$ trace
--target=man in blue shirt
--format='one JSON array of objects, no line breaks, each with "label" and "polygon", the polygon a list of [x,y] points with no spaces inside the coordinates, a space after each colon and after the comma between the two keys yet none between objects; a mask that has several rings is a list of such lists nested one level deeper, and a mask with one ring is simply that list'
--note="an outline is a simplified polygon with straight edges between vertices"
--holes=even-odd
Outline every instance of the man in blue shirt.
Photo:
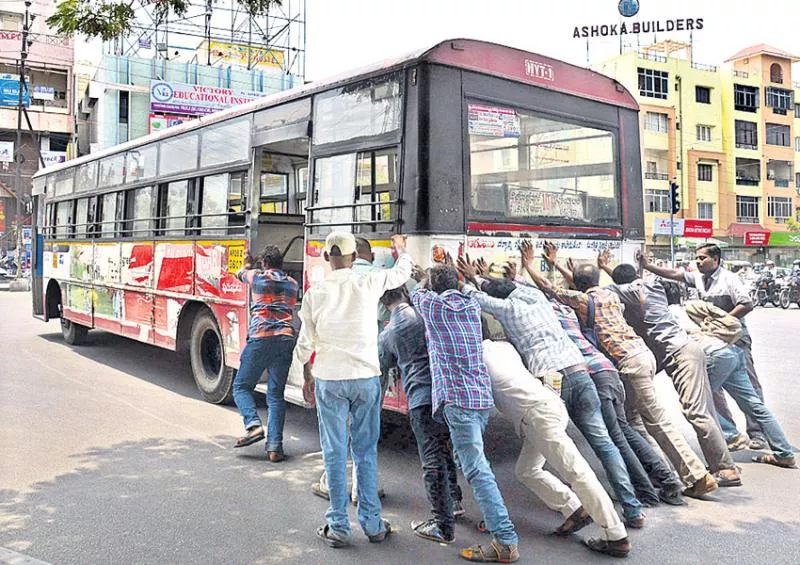
[{"label": "man in blue shirt", "polygon": [[389,322],[379,337],[379,350],[381,370],[385,372],[397,364],[401,376],[403,390],[407,399],[408,412],[411,425],[417,443],[427,497],[431,505],[433,518],[423,521],[412,521],[412,527],[416,535],[425,539],[448,544],[454,541],[455,514],[463,514],[461,503],[462,494],[457,483],[456,467],[451,450],[449,429],[445,423],[434,420],[432,412],[431,378],[424,323],[410,303],[405,287],[386,291],[380,301],[391,314]]}]

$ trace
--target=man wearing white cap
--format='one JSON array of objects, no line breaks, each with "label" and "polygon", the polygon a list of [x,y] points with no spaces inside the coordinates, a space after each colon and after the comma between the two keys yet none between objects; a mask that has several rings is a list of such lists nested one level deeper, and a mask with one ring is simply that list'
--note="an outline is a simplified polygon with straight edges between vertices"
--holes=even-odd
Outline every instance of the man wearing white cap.
[{"label": "man wearing white cap", "polygon": [[[375,317],[379,300],[385,291],[402,286],[411,275],[413,263],[405,251],[405,236],[392,236],[392,247],[399,257],[393,269],[364,274],[354,274],[351,267],[356,257],[356,239],[349,232],[332,232],[326,238],[324,257],[333,268],[325,280],[312,287],[305,295],[299,314],[302,324],[294,354],[297,361],[304,365],[304,395],[309,402],[316,401],[321,444],[330,498],[330,506],[326,514],[327,524],[317,529],[317,535],[332,547],[342,547],[351,543],[352,535],[347,510],[349,502],[346,470],[349,440],[358,478],[358,521],[371,542],[382,542],[391,531],[390,524],[381,517],[381,505],[378,495],[377,445],[380,429],[381,389]],[[312,376],[309,362],[312,352],[316,352]],[[348,439],[348,415],[350,420]]]}]

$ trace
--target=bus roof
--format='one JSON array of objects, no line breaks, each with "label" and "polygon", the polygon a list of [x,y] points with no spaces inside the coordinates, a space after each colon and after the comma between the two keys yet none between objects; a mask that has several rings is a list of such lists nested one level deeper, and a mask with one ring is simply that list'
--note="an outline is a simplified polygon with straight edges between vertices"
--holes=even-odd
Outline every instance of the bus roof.
[{"label": "bus roof", "polygon": [[414,65],[420,62],[428,62],[463,69],[533,85],[575,96],[637,111],[639,107],[635,99],[622,84],[611,78],[591,70],[541,55],[489,42],[469,39],[449,39],[429,48],[419,49],[403,55],[358,68],[292,89],[271,94],[255,100],[186,122],[163,131],[157,132],[37,171],[33,176],[35,178],[132,149],[162,139],[173,137],[202,127],[344,85]]}]

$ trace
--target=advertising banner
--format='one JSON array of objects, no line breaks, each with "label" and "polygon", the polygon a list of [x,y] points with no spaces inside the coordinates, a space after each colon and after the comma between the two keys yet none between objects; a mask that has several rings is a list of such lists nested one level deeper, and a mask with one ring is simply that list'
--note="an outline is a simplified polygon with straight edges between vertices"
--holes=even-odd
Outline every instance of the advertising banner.
[{"label": "advertising banner", "polygon": [[684,222],[683,236],[687,238],[710,238],[713,234],[713,220],[687,219]]},{"label": "advertising banner", "polygon": [[745,232],[745,245],[750,246],[764,246],[769,244],[770,238],[770,232],[759,231],[757,232]]},{"label": "advertising banner", "polygon": [[254,68],[265,68],[282,69],[284,62],[284,52],[279,50],[262,48],[258,47],[239,44],[233,44],[225,42],[211,41],[209,47],[212,56],[212,62],[217,63],[213,59],[216,58],[227,63],[239,66]]},{"label": "advertising banner", "polygon": [[0,162],[5,162],[10,163],[14,161],[14,142],[8,141],[0,141]]},{"label": "advertising banner", "polygon": [[[655,218],[653,221],[653,235],[663,235],[670,236],[670,218]],[[683,236],[685,227],[683,219],[673,219],[674,229],[672,235],[679,237]]]},{"label": "advertising banner", "polygon": [[34,86],[33,93],[33,98],[39,100],[44,100],[51,101],[55,100],[55,88],[51,87],[43,86]]},{"label": "advertising banner", "polygon": [[511,108],[496,107],[470,104],[468,106],[468,127],[470,135],[479,135],[495,137],[520,137],[520,119],[515,110]]},{"label": "advertising banner", "polygon": [[42,159],[44,163],[44,167],[48,167],[56,164],[66,162],[66,152],[50,151],[42,151],[41,153]]},{"label": "advertising banner", "polygon": [[[13,74],[0,74],[0,106],[17,106],[19,99],[19,84],[20,82],[19,75]],[[30,97],[29,93],[30,87],[23,90],[23,105],[26,107],[30,105]],[[29,81],[27,81],[29,87]]]},{"label": "advertising banner", "polygon": [[800,233],[794,232],[772,232],[769,236],[769,246],[774,247],[800,247]]},{"label": "advertising banner", "polygon": [[266,93],[200,85],[152,80],[150,88],[150,111],[197,116],[206,115],[230,107],[246,103],[266,95]]},{"label": "advertising banner", "polygon": [[160,131],[183,123],[193,118],[187,116],[169,115],[163,115],[149,114],[149,128],[148,133]]}]

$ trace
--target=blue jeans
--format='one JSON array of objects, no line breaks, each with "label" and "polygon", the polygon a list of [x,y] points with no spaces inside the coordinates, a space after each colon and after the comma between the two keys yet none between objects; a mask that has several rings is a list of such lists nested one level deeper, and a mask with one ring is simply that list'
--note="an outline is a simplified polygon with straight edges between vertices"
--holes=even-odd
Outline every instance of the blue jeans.
[{"label": "blue jeans", "polygon": [[[350,501],[347,479],[348,440],[356,470],[358,502],[357,511],[359,523],[366,536],[378,535],[386,529],[381,514],[381,505],[378,495],[378,478],[377,445],[380,432],[381,389],[379,376],[367,378],[347,380],[331,380],[315,379],[315,392],[321,445],[331,504],[325,516],[332,531],[344,539],[349,540],[352,534],[347,512]],[[348,415],[350,420],[348,433]]]},{"label": "blue jeans", "polygon": [[233,382],[233,395],[234,401],[243,418],[246,429],[262,425],[258,415],[253,392],[255,387],[265,370],[268,372],[268,390],[267,397],[268,417],[266,450],[283,452],[283,434],[286,406],[284,394],[296,338],[289,336],[274,336],[265,338],[249,339],[241,355],[239,368]]},{"label": "blue jeans", "polygon": [[[741,410],[758,424],[766,437],[768,443],[778,457],[785,458],[794,456],[792,446],[774,415],[766,406],[752,384],[748,376],[745,352],[741,348],[734,346],[729,346],[707,355],[707,370],[711,386],[713,391],[723,389],[729,393]],[[724,434],[729,437],[738,435],[735,425],[725,417],[719,416],[720,424]]]},{"label": "blue jeans", "polygon": [[495,478],[484,452],[483,434],[488,421],[490,410],[481,410],[467,409],[451,404],[446,404],[443,409],[445,419],[449,428],[454,451],[459,461],[462,470],[473,491],[473,495],[481,510],[488,530],[501,545],[518,544],[518,536],[512,523]]},{"label": "blue jeans", "polygon": [[595,386],[586,370],[580,370],[569,373],[562,371],[562,382],[561,397],[573,422],[582,433],[602,464],[620,502],[626,519],[635,519],[641,515],[641,503],[636,497],[627,468],[619,450],[610,437],[602,416],[600,400]]}]

